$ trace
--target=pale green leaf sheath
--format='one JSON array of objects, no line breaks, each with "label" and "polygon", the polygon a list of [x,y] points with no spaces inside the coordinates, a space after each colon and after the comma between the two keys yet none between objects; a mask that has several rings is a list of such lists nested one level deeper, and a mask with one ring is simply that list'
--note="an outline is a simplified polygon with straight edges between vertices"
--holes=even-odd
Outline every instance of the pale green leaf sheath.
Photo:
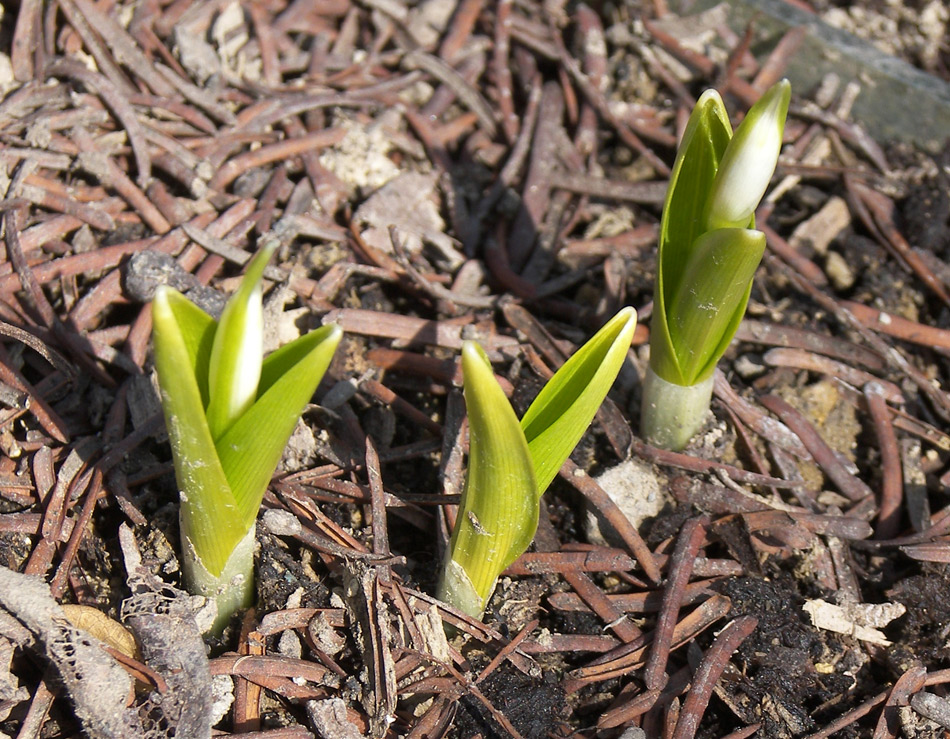
[{"label": "pale green leaf sheath", "polygon": [[771,88],[751,109],[733,137],[719,94],[708,90],[694,108],[674,165],[661,222],[651,342],[651,362],[644,382],[640,433],[653,445],[680,450],[702,426],[710,404],[714,368],[731,341],[743,317],[754,275],[765,248],[765,235],[754,229],[754,212],[767,187],[777,163],[790,96],[790,85],[784,80]]},{"label": "pale green leaf sheath", "polygon": [[463,344],[462,355],[464,390],[469,426],[469,456],[467,476],[455,528],[439,586],[438,598],[479,619],[500,573],[528,547],[537,528],[538,508],[534,469],[525,438],[513,409],[494,376],[488,358],[476,343],[468,341]]}]

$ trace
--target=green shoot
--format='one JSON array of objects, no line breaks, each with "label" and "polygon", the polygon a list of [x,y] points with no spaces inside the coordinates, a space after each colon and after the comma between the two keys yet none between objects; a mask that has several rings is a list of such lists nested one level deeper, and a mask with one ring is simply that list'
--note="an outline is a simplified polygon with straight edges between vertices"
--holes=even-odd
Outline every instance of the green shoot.
[{"label": "green shoot", "polygon": [[336,325],[325,326],[286,345],[262,361],[263,323],[261,279],[274,248],[263,248],[251,261],[238,291],[229,299],[219,323],[172,288],[159,287],[152,306],[155,363],[181,500],[180,518],[185,582],[190,591],[213,599],[219,608],[214,630],[221,631],[233,612],[254,602],[253,565],[256,517],[263,495],[288,439],[327,368],[343,333]]},{"label": "green shoot", "polygon": [[790,84],[784,80],[775,85],[754,105],[734,135],[723,102],[715,89],[703,93],[689,119],[672,172],[661,221],[652,328],[650,365],[643,389],[641,433],[650,444],[680,450],[701,427],[710,404],[715,367],[731,341],[743,317],[751,290],[753,277],[765,250],[765,235],[754,228],[754,212],[769,183],[777,163],[790,97]]},{"label": "green shoot", "polygon": [[636,311],[628,307],[615,316],[556,372],[528,409],[520,423],[493,374],[489,360],[477,343],[466,341],[462,350],[463,383],[469,422],[469,463],[460,508],[439,587],[439,598],[476,618],[480,617],[501,573],[528,548],[537,530],[540,498],[592,421],[621,368],[636,327]]}]

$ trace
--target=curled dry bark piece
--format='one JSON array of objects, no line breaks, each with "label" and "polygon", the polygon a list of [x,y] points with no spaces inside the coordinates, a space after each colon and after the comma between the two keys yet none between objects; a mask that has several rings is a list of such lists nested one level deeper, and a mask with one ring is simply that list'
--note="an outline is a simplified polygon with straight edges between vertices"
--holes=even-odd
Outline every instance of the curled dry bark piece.
[{"label": "curled dry bark piece", "polygon": [[868,604],[864,603],[847,603],[842,606],[816,599],[806,601],[802,608],[809,616],[813,625],[817,628],[845,634],[864,641],[886,647],[892,644],[879,629],[905,613],[906,609],[901,603]]},{"label": "curled dry bark piece", "polygon": [[910,704],[917,713],[938,723],[945,728],[950,729],[950,702],[946,699],[929,692],[922,691],[913,695],[910,700]]},{"label": "curled dry bark piece", "polygon": [[309,701],[306,705],[312,724],[322,735],[336,739],[361,739],[363,735],[354,724],[347,719],[347,705],[345,701],[339,698],[329,698],[331,699]]},{"label": "curled dry bark piece", "polygon": [[19,704],[30,699],[30,692],[21,684],[19,679],[11,670],[13,658],[16,651],[16,644],[5,637],[0,637],[0,721],[6,721],[12,710]]}]

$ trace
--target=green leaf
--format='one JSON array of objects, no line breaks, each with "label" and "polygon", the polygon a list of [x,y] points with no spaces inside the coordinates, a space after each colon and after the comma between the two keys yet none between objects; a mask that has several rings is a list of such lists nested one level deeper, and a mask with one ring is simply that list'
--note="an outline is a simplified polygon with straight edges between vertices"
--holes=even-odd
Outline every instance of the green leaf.
[{"label": "green leaf", "polygon": [[164,295],[188,351],[189,363],[198,385],[202,399],[202,408],[206,407],[208,402],[208,369],[215,332],[217,328],[217,321],[174,289],[163,286]]},{"label": "green leaf", "polygon": [[[181,496],[182,516],[197,557],[208,571],[215,575],[220,574],[232,551],[248,531],[248,526],[242,522],[207,424],[200,392],[193,368],[197,357],[201,356],[209,324],[192,311],[184,307],[187,301],[171,289],[160,287],[156,293],[152,308],[155,364],[161,390],[161,397]],[[178,316],[186,316],[182,325],[178,321]]]},{"label": "green leaf", "polygon": [[[258,398],[262,397],[280,379],[288,373],[324,342],[330,342],[333,346],[327,345],[322,347],[322,351],[329,352],[326,356],[328,363],[342,337],[342,332],[336,324],[328,324],[301,336],[291,342],[280,347],[265,358],[262,367],[261,378],[258,389]],[[325,372],[325,367],[320,376]]]},{"label": "green leaf", "polygon": [[703,218],[707,200],[717,173],[720,161],[731,139],[732,131],[727,112],[716,90],[707,90],[700,98],[691,115],[678,150],[669,184],[660,227],[660,259],[666,288],[662,297],[668,302],[673,298],[670,292],[679,283],[693,245],[698,237],[705,229]]},{"label": "green leaf", "polygon": [[720,161],[733,135],[727,112],[716,90],[707,90],[700,98],[691,115],[678,150],[669,184],[660,226],[656,286],[654,292],[654,307],[651,325],[651,365],[656,373],[671,383],[685,384],[684,374],[678,363],[667,324],[668,306],[689,260],[689,253],[704,228],[706,202],[712,187]]},{"label": "green leaf", "polygon": [[330,362],[342,336],[342,329],[332,324],[304,335],[270,355],[262,368],[262,381],[257,400],[216,442],[217,454],[231,487],[242,520],[248,527],[254,522],[264,493],[291,434],[305,406],[311,399]]},{"label": "green leaf", "polygon": [[744,313],[754,274],[765,250],[765,235],[761,232],[749,229],[730,228],[711,231],[699,237],[691,253],[679,287],[667,311],[670,334],[686,382],[680,384],[693,385],[711,375],[719,359],[731,340]]},{"label": "green leaf", "polygon": [[215,335],[209,366],[209,382],[210,398],[206,412],[209,426],[215,439],[219,439],[241,415],[249,408],[256,398],[263,356],[263,337],[262,280],[264,270],[277,245],[276,241],[260,250],[250,262],[237,290],[227,302]]},{"label": "green leaf", "polygon": [[549,485],[592,421],[621,368],[636,327],[637,315],[635,309],[629,307],[622,310],[606,324],[557,371],[528,409],[521,422],[533,462],[539,497]]},{"label": "green leaf", "polygon": [[494,376],[489,360],[481,348],[472,341],[463,343],[462,360],[465,399],[469,423],[469,462],[465,486],[451,545],[452,559],[464,569],[475,590],[484,602],[489,596],[500,573],[530,546],[537,528],[539,514],[533,464],[525,437],[514,411]]}]

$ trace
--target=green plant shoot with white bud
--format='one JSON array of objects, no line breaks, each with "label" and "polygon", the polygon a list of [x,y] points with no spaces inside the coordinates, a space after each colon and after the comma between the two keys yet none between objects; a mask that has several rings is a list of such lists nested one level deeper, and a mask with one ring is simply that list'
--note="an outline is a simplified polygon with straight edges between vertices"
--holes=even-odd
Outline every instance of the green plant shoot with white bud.
[{"label": "green plant shoot with white bud", "polygon": [[239,287],[227,303],[219,322],[170,287],[159,286],[152,305],[154,358],[181,501],[180,518],[184,579],[189,591],[216,601],[218,613],[213,630],[219,633],[234,611],[252,605],[254,596],[255,523],[263,495],[298,420],[324,374],[343,334],[340,328],[331,324],[302,336],[263,359],[262,277],[276,244],[261,248],[251,261]]},{"label": "green plant shoot with white bud", "polygon": [[540,498],[587,429],[620,370],[636,328],[637,315],[633,308],[624,308],[603,327],[558,370],[541,391],[520,422],[493,373],[488,357],[476,342],[465,341],[462,351],[463,385],[469,424],[469,456],[466,480],[453,534],[443,569],[437,597],[473,617],[480,618],[500,574],[524,552],[533,540],[538,524]]},{"label": "green plant shoot with white bud", "polygon": [[652,445],[675,450],[682,449],[702,426],[710,405],[715,367],[731,341],[745,313],[754,275],[765,250],[766,236],[755,228],[754,213],[773,175],[779,154],[790,97],[790,84],[784,80],[771,87],[751,109],[734,134],[723,101],[715,90],[705,91],[692,112],[678,150],[667,193],[660,226],[649,366],[644,383],[640,434]]}]

